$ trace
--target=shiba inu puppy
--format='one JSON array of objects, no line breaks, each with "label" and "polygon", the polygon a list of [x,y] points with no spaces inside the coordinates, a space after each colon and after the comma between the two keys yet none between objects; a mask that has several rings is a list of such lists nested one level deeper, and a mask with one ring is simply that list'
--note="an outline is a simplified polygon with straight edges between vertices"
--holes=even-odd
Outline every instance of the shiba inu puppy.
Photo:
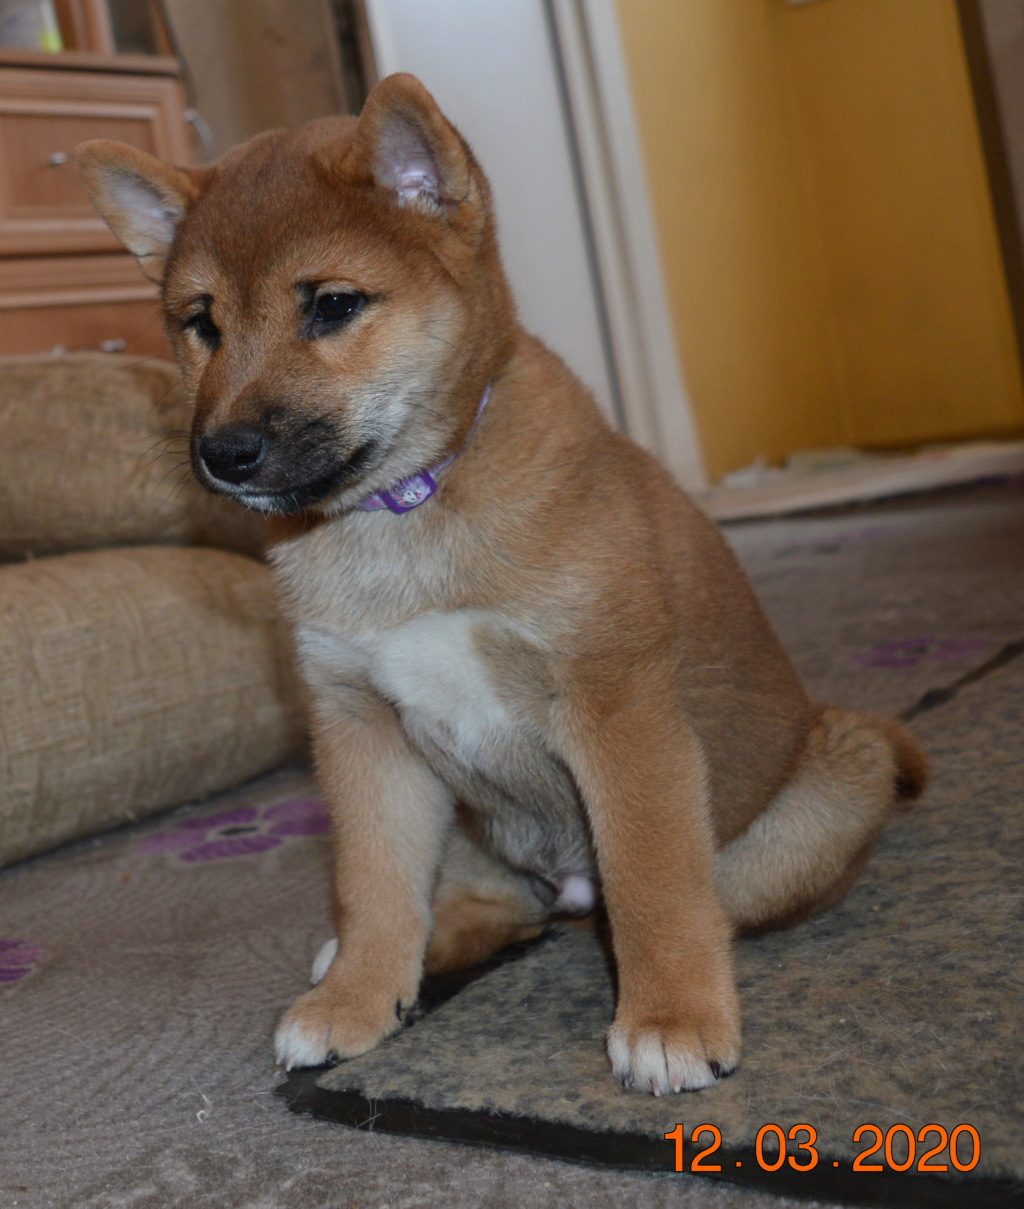
[{"label": "shiba inu puppy", "polygon": [[426,971],[458,968],[542,929],[551,914],[606,908],[618,978],[618,1008],[606,1041],[613,1071],[626,1085],[658,1094],[710,1086],[740,1061],[740,1013],[731,960],[734,934],[791,921],[840,897],[897,802],[921,792],[926,762],[897,723],[809,701],[725,541],[652,457],[609,428],[586,390],[560,360],[520,327],[500,261],[488,183],[469,148],[416,78],[396,74],[376,87],[359,119],[335,118],[259,136],[205,169],[177,169],[124,145],[98,140],[79,149],[80,172],[100,212],[162,290],[167,327],[195,403],[191,457],[198,481],[250,508],[285,517],[271,557],[312,699],[316,767],[334,822],[338,941],[319,960],[320,982],[285,1014],[276,1036],[278,1059],[289,1068],[359,1055],[398,1029]]}]

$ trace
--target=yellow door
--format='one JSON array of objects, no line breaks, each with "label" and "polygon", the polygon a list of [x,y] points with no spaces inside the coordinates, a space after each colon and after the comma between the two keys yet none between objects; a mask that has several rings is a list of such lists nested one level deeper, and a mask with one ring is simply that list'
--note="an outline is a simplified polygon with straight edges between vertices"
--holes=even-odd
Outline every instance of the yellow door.
[{"label": "yellow door", "polygon": [[1018,353],[955,0],[618,0],[618,11],[682,361],[712,479],[762,456],[775,461],[800,448],[847,443],[878,448],[1017,431],[1024,429],[1024,402]]}]

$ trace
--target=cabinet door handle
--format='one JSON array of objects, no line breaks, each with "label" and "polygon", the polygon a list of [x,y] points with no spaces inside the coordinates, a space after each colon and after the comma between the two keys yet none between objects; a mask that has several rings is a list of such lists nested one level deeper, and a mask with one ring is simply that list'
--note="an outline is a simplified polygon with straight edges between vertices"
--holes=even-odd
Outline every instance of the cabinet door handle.
[{"label": "cabinet door handle", "polygon": [[57,166],[65,164],[70,159],[70,155],[62,151],[54,151],[48,158],[46,162],[51,166]]}]

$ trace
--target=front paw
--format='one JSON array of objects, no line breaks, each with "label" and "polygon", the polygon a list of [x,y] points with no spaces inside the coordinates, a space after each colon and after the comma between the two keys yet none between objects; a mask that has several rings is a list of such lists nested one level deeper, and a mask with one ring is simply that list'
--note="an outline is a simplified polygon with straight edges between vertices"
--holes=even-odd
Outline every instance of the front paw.
[{"label": "front paw", "polygon": [[693,1091],[712,1086],[735,1069],[740,1058],[740,1035],[738,1014],[727,1012],[716,1019],[694,1022],[683,1019],[672,1021],[625,1017],[621,1011],[607,1034],[607,1046],[613,1072],[627,1088],[650,1092],[657,1096],[670,1092]]},{"label": "front paw", "polygon": [[300,998],[284,1015],[275,1034],[276,1061],[287,1070],[321,1065],[332,1059],[349,1059],[368,1051],[400,1028],[405,1009],[415,996],[359,994],[353,990],[360,982],[328,978]]}]

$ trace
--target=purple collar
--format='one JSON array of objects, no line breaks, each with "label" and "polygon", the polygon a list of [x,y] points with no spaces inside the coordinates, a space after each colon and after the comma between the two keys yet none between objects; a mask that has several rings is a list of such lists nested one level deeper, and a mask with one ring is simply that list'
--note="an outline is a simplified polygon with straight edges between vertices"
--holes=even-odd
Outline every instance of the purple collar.
[{"label": "purple collar", "polygon": [[[417,507],[438,490],[436,478],[457,456],[457,452],[451,454],[428,470],[421,471],[399,481],[389,489],[372,494],[356,506],[357,510],[369,511],[387,509],[396,514],[406,513]],[[491,384],[487,385],[466,440],[468,441],[489,399]]]}]

